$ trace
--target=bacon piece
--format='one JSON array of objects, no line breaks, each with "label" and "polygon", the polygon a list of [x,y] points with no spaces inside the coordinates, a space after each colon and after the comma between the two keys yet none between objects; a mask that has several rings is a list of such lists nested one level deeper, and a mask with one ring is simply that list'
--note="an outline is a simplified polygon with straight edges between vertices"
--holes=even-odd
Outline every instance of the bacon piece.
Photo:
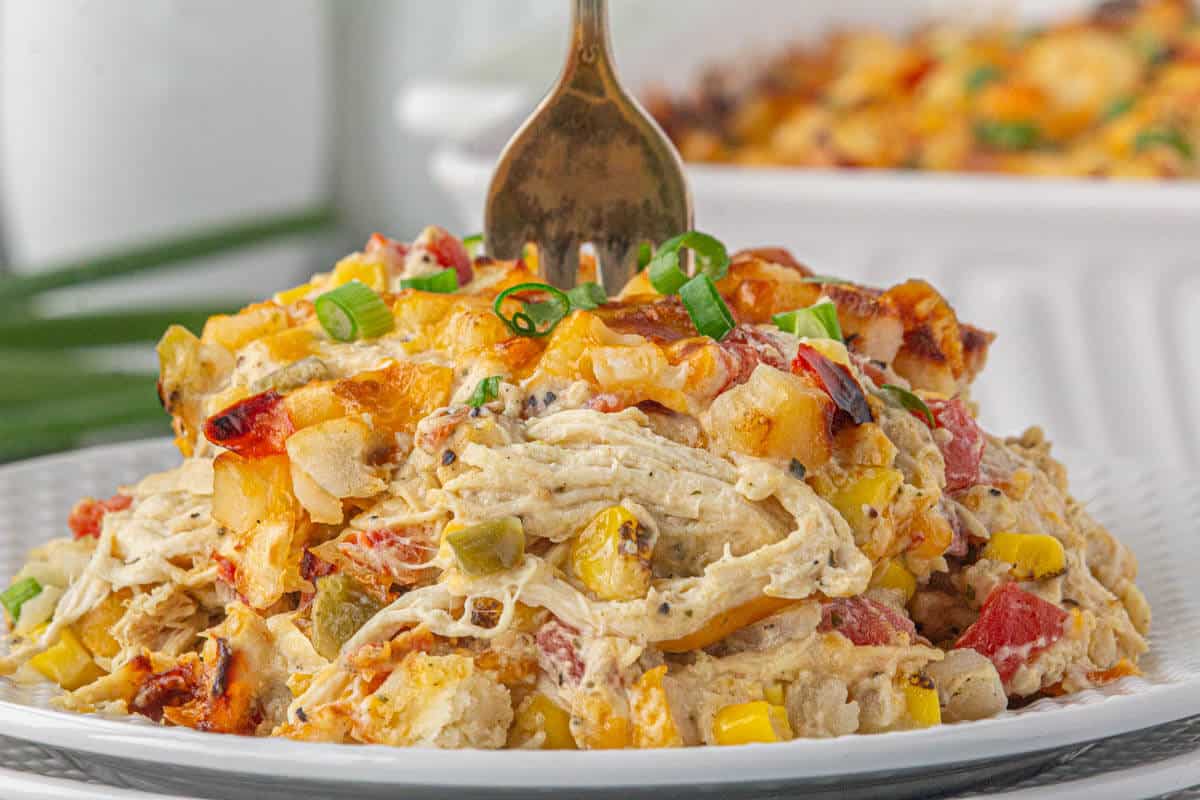
[{"label": "bacon piece", "polygon": [[145,716],[156,722],[162,722],[166,707],[179,706],[192,701],[199,693],[201,679],[197,662],[187,661],[165,671],[150,675],[142,682],[129,706],[131,711]]},{"label": "bacon piece", "polygon": [[718,344],[726,358],[729,378],[718,394],[747,381],[759,363],[763,363],[783,371],[788,369],[787,360],[782,350],[769,335],[755,328],[739,325]]},{"label": "bacon piece", "polygon": [[73,533],[75,540],[88,536],[99,536],[102,518],[110,511],[119,511],[129,508],[133,501],[133,497],[118,493],[103,501],[89,497],[81,499],[73,508],[68,518],[68,526]]},{"label": "bacon piece", "polygon": [[585,666],[580,656],[579,632],[555,618],[542,625],[534,637],[539,650],[539,663],[544,671],[554,679],[559,686],[567,685],[576,686],[580,683],[585,672]]},{"label": "bacon piece", "polygon": [[798,375],[810,375],[830,396],[839,410],[838,414],[856,425],[874,421],[873,415],[861,386],[847,367],[831,360],[807,344],[800,344],[792,366],[792,372]]},{"label": "bacon piece", "polygon": [[938,426],[952,435],[946,442],[940,436],[935,437],[941,450],[945,464],[946,490],[952,492],[968,488],[979,482],[981,465],[985,444],[983,432],[960,399],[956,398],[948,401],[934,401],[927,403]]},{"label": "bacon piece", "polygon": [[1015,583],[1006,583],[992,590],[983,604],[978,620],[967,629],[955,644],[956,648],[972,648],[993,662],[1002,680],[1008,682],[1021,665],[1028,663],[1039,653],[1061,638],[1068,615],[1065,611],[1021,588]]},{"label": "bacon piece", "polygon": [[823,632],[837,631],[856,645],[882,645],[892,643],[898,633],[906,633],[911,641],[917,640],[915,625],[909,618],[884,604],[867,598],[855,597],[851,598],[838,598],[823,604],[821,622],[817,629]]},{"label": "bacon piece", "polygon": [[669,297],[649,302],[633,302],[611,301],[592,312],[609,328],[619,333],[640,335],[657,344],[668,344],[685,339],[694,338],[700,336],[686,309],[677,297]]},{"label": "bacon piece", "polygon": [[212,443],[230,450],[246,458],[258,458],[284,453],[286,439],[296,430],[283,402],[283,398],[277,391],[271,390],[240,401],[209,418],[204,425],[205,436]]}]

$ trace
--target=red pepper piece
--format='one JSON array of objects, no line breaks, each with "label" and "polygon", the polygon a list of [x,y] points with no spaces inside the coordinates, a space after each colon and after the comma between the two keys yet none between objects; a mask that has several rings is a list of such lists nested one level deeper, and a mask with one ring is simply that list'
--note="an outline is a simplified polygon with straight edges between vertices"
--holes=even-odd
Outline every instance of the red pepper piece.
[{"label": "red pepper piece", "polygon": [[284,453],[286,439],[296,430],[278,393],[272,390],[245,399],[212,416],[206,421],[204,429],[206,438],[212,443],[230,450],[246,458],[257,458]]},{"label": "red pepper piece", "polygon": [[956,643],[954,647],[974,649],[992,661],[1003,681],[1007,683],[1021,665],[1029,662],[1063,635],[1067,612],[1021,588],[1015,583],[1006,583],[992,590],[983,604],[979,619],[967,629]]},{"label": "red pepper piece", "polygon": [[823,387],[833,400],[839,411],[839,415],[845,415],[856,425],[874,421],[873,415],[862,387],[845,365],[834,362],[807,344],[800,344],[792,366],[792,372],[799,375],[808,374],[815,378],[819,385]]}]

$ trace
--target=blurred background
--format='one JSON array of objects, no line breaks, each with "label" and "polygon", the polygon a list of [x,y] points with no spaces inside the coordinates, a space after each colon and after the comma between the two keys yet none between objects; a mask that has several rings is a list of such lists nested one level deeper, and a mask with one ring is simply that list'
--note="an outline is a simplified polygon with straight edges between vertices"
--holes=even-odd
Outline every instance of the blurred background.
[{"label": "blurred background", "polygon": [[[1067,446],[1185,466],[1200,466],[1200,171],[1200,29],[1186,0],[973,2],[938,0],[612,0],[615,51],[625,80],[659,115],[688,157],[698,225],[732,245],[784,245],[818,272],[881,285],[924,276],[944,292],[964,319],[1000,333],[976,392],[988,428],[1011,434],[1036,421]],[[565,53],[567,0],[205,0],[0,0],[0,368],[0,458],[7,460],[109,440],[169,433],[154,391],[153,341],[170,320],[199,329],[208,314],[258,299],[326,268],[376,230],[406,239],[435,222],[462,236],[477,231],[491,166],[508,135],[551,83]]]}]

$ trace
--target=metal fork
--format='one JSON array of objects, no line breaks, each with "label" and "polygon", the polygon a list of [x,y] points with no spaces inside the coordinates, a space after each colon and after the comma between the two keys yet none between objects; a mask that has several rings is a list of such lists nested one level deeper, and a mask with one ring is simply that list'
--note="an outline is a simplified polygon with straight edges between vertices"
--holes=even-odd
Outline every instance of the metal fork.
[{"label": "metal fork", "polygon": [[507,145],[500,158],[489,189],[485,215],[485,242],[490,256],[503,259],[516,259],[527,242],[537,243],[539,270],[544,281],[563,289],[573,288],[578,279],[580,246],[589,242],[596,252],[602,286],[613,295],[637,272],[637,248],[643,243],[657,243],[692,228],[692,205],[679,154],[657,125],[620,84],[613,66],[606,0],[574,0],[572,42],[564,68],[555,86]]}]

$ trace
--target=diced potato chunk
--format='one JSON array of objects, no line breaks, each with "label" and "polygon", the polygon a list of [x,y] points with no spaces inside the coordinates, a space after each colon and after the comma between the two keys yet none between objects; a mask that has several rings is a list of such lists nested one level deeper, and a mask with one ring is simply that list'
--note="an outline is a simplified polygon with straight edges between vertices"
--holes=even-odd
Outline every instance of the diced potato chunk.
[{"label": "diced potato chunk", "polygon": [[66,690],[73,691],[92,682],[105,674],[96,664],[91,655],[71,628],[65,626],[60,632],[59,641],[48,649],[30,659],[29,663],[34,669]]},{"label": "diced potato chunk", "polygon": [[229,451],[221,454],[214,461],[213,503],[212,514],[215,520],[236,533],[243,533],[266,521],[280,521],[291,517],[293,502],[288,459],[282,455],[248,460]]},{"label": "diced potato chunk", "polygon": [[534,741],[539,742],[539,748],[548,750],[577,749],[576,743],[570,731],[570,714],[555,703],[543,693],[537,692],[529,697],[519,708],[515,716],[514,725],[510,737],[511,745],[519,747]]},{"label": "diced potato chunk", "polygon": [[387,484],[376,475],[376,470],[368,464],[368,456],[372,448],[371,430],[361,419],[345,417],[327,421],[299,430],[288,438],[286,445],[288,455],[294,465],[302,470],[327,492],[337,498],[356,497],[369,497],[383,491]]},{"label": "diced potato chunk", "polygon": [[1007,699],[1004,688],[996,668],[988,658],[974,650],[964,648],[947,651],[944,660],[926,665],[925,672],[935,683],[942,709],[942,719],[947,722],[974,720],[993,716],[1007,707]]},{"label": "diced potato chunk", "polygon": [[632,512],[621,506],[613,506],[599,513],[580,533],[572,546],[571,559],[573,571],[580,581],[598,597],[605,600],[629,600],[644,596],[649,589],[651,577],[651,546],[644,530]]},{"label": "diced potato chunk", "polygon": [[335,390],[336,383],[329,380],[307,384],[286,395],[283,402],[289,416],[297,430],[309,427],[319,423],[346,416],[349,410],[346,402]]},{"label": "diced potato chunk", "polygon": [[113,658],[120,652],[120,646],[111,633],[116,623],[124,616],[127,604],[132,595],[132,591],[126,588],[118,592],[111,593],[102,601],[83,615],[74,625],[83,644],[95,655],[105,658]]},{"label": "diced potato chunk", "polygon": [[703,420],[711,440],[719,447],[755,456],[784,459],[796,458],[810,471],[829,460],[832,440],[831,427],[834,409],[828,394],[801,379],[760,363],[747,382],[733,388],[716,398]]},{"label": "diced potato chunk", "polygon": [[273,299],[278,305],[285,306],[291,305],[304,299],[313,292],[315,287],[312,283],[305,283],[277,293],[276,293]]},{"label": "diced potato chunk", "polygon": [[904,687],[908,716],[916,726],[925,727],[940,724],[941,720],[941,715],[938,692],[932,680],[926,676],[920,675],[914,675],[906,679]]},{"label": "diced potato chunk", "polygon": [[354,280],[358,280],[376,292],[382,292],[387,290],[387,272],[385,267],[382,263],[364,260],[360,254],[353,254],[338,262],[333,272],[327,289],[332,289],[350,282]]},{"label": "diced potato chunk", "polygon": [[206,343],[219,345],[234,353],[250,342],[285,329],[289,324],[286,311],[272,304],[264,303],[248,307],[235,315],[215,315],[209,318],[205,325],[201,340]]},{"label": "diced potato chunk", "polygon": [[1013,564],[1013,575],[1020,580],[1040,579],[1060,574],[1065,568],[1065,552],[1061,542],[1052,536],[1044,534],[1028,534],[1009,532],[996,532],[989,540],[982,553],[984,558]]},{"label": "diced potato chunk", "polygon": [[784,707],[763,701],[753,701],[724,707],[716,714],[713,724],[713,738],[717,745],[735,745],[755,743],[771,743],[790,740],[794,736]]}]

